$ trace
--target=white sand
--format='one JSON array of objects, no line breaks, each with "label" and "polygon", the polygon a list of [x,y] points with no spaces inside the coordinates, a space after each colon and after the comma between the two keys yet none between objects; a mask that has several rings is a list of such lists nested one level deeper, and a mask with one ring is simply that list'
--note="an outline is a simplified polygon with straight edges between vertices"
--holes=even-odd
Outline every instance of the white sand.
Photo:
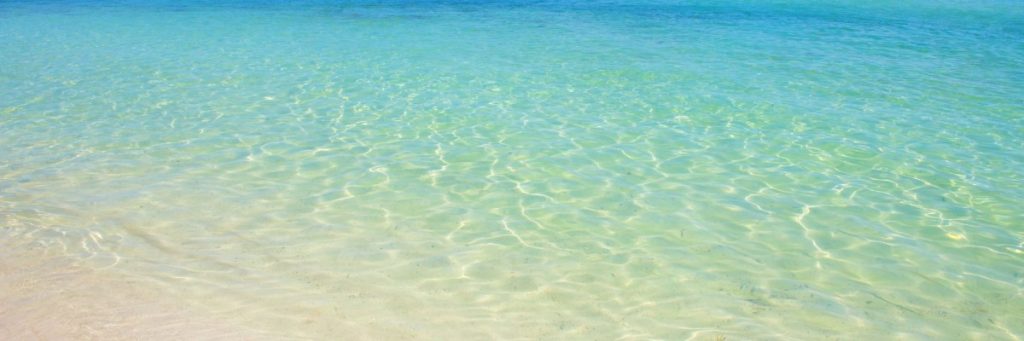
[{"label": "white sand", "polygon": [[270,337],[225,321],[219,321],[206,314],[174,301],[151,287],[117,278],[113,275],[75,265],[69,257],[48,255],[38,250],[26,250],[22,247],[11,247],[0,240],[0,340],[201,340],[218,339],[241,340],[266,339]]}]

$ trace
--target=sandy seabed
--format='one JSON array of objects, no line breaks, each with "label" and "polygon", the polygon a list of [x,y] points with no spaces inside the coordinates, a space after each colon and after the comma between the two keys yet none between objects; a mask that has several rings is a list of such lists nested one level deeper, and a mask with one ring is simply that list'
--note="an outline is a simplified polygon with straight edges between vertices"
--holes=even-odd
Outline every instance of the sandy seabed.
[{"label": "sandy seabed", "polygon": [[223,339],[238,340],[267,339],[269,335],[263,335],[253,330],[214,318],[208,314],[178,302],[145,284],[119,278],[115,275],[77,265],[70,257],[48,254],[40,250],[27,250],[23,247],[13,247],[0,241],[0,340],[190,340]]}]

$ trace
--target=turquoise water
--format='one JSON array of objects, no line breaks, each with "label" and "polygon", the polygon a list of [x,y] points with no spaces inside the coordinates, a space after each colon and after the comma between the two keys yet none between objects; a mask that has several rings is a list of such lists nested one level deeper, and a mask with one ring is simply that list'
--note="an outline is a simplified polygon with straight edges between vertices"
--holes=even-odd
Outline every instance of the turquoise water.
[{"label": "turquoise water", "polygon": [[610,1],[418,2],[7,1],[0,5],[0,235],[9,245],[69,258],[75,263],[159,291],[209,315],[263,332],[268,338],[473,339],[807,339],[1024,339],[1024,5],[1017,1],[863,2],[759,1]]}]

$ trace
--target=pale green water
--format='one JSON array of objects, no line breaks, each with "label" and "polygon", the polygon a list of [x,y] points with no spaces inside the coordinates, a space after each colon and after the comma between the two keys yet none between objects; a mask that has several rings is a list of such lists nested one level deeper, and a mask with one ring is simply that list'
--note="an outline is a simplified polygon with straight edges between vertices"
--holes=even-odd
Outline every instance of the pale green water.
[{"label": "pale green water", "polygon": [[889,4],[736,1],[711,5],[666,2],[356,3],[313,2],[298,4],[176,2],[172,3],[0,2],[0,236],[14,245],[68,255],[82,264],[151,286],[214,315],[267,332],[269,338],[358,336],[376,338],[714,339],[1005,339],[1024,339],[1024,5],[1014,1]]}]

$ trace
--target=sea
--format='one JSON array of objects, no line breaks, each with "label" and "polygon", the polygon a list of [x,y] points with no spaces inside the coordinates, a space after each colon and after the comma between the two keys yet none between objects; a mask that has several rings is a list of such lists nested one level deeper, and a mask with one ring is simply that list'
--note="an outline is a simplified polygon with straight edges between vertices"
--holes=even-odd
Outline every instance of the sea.
[{"label": "sea", "polygon": [[[130,328],[107,320],[113,315],[186,331],[197,319],[243,330],[255,339],[479,340],[484,339],[643,340],[1024,340],[1024,2],[1017,0],[721,0],[497,0],[493,1],[277,0],[4,0],[0,2],[0,239],[4,257],[21,294],[0,294],[0,311],[31,311],[0,324],[0,334],[19,339],[58,323],[78,323],[77,337]],[[168,318],[160,308],[125,314],[124,304],[146,305],[152,299],[166,301],[196,318]],[[83,276],[111,279],[76,298],[64,293]],[[127,287],[150,293],[107,305]],[[69,268],[86,275],[66,278],[46,277]],[[47,316],[77,310],[64,321],[48,321]]]}]

